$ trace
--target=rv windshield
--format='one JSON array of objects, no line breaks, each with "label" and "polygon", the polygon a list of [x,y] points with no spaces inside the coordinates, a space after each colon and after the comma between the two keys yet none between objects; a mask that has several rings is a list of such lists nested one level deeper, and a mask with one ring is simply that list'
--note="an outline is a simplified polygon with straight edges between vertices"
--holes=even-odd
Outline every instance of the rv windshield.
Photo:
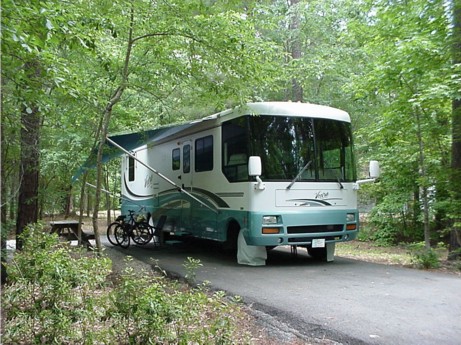
[{"label": "rv windshield", "polygon": [[290,117],[277,116],[246,116],[226,122],[223,126],[223,171],[230,181],[239,181],[248,180],[248,175],[234,168],[227,170],[226,165],[233,162],[229,159],[238,154],[243,158],[241,168],[245,169],[247,157],[252,156],[260,156],[262,161],[262,173],[261,178],[266,181],[310,181],[337,181],[351,182],[356,180],[351,131],[351,127],[349,123],[333,120],[318,118]]}]

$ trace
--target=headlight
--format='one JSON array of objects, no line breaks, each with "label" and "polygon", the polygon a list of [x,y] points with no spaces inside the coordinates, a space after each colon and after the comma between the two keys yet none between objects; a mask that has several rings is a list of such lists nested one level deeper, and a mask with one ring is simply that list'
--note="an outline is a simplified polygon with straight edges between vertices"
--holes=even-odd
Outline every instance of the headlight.
[{"label": "headlight", "polygon": [[349,222],[354,222],[356,219],[355,213],[348,213],[346,216],[346,221]]},{"label": "headlight", "polygon": [[262,223],[265,224],[278,224],[278,216],[263,216],[262,219]]}]

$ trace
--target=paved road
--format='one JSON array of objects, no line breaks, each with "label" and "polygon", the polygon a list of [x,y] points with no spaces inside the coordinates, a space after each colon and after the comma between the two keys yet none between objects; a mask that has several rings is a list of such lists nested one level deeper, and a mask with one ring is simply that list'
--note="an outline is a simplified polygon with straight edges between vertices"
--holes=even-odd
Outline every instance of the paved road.
[{"label": "paved road", "polygon": [[233,258],[224,256],[218,248],[205,241],[191,244],[173,243],[161,248],[149,245],[145,247],[131,247],[124,252],[147,263],[150,257],[157,259],[160,266],[168,272],[181,276],[185,274],[184,263],[188,256],[201,260],[203,266],[197,269],[197,282],[210,281],[213,288],[226,291],[230,294],[243,297],[246,302],[284,322],[303,334],[312,337],[324,337],[346,344],[461,345],[461,277],[448,274],[429,272],[369,263],[337,257],[333,263],[324,263],[313,260],[302,249],[295,258],[287,247],[269,252],[267,265],[263,267],[251,267],[238,265]]}]

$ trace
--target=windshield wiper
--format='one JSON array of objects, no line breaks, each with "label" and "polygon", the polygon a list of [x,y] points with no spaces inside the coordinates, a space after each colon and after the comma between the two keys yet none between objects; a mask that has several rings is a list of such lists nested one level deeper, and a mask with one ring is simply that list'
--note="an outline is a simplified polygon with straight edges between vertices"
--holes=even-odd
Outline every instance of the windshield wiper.
[{"label": "windshield wiper", "polygon": [[337,181],[340,187],[340,189],[344,189],[344,187],[342,183],[341,184],[341,179],[338,175],[337,180]]},{"label": "windshield wiper", "polygon": [[299,178],[305,170],[309,167],[312,162],[312,160],[310,160],[299,172],[297,175],[286,188],[287,190],[290,189]]}]

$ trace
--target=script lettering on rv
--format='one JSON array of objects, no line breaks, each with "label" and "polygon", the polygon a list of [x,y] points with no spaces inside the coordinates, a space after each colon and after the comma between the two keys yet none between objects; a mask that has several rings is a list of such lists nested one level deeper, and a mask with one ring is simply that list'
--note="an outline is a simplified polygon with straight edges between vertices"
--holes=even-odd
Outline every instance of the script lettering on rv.
[{"label": "script lettering on rv", "polygon": [[145,177],[144,186],[146,188],[152,188],[154,185],[153,178],[153,174],[149,174]]},{"label": "script lettering on rv", "polygon": [[327,192],[322,192],[320,191],[315,194],[315,199],[317,199],[321,200],[326,199],[329,195],[329,193]]}]

